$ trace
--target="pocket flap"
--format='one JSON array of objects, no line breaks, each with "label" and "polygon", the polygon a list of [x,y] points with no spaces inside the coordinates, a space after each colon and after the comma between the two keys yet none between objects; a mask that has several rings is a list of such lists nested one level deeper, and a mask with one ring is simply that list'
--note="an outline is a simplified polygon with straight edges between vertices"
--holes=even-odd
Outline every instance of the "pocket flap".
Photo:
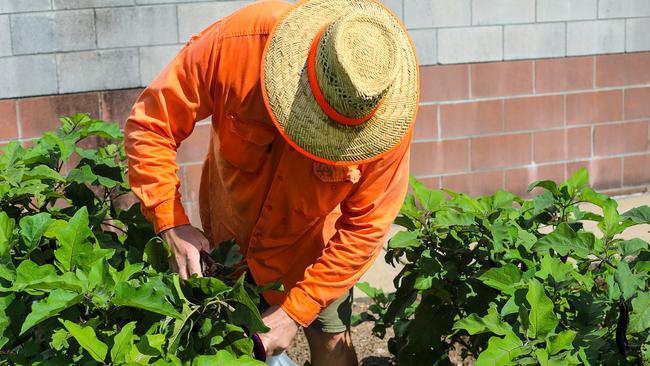
[{"label": "pocket flap", "polygon": [[243,139],[259,146],[267,145],[273,141],[276,135],[276,131],[274,126],[265,126],[263,122],[252,121],[248,121],[240,119],[231,113],[227,118],[231,119],[231,131]]}]

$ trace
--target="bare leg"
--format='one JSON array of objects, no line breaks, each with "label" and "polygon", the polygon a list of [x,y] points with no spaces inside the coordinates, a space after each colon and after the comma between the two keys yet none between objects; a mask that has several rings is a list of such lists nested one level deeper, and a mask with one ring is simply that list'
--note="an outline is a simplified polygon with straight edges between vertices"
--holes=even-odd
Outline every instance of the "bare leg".
[{"label": "bare leg", "polygon": [[311,361],[311,366],[329,366],[333,365],[342,366],[357,366],[358,362],[355,350],[352,343],[351,334],[349,330],[342,333],[326,333],[316,329],[308,328],[303,328],[310,347]]}]

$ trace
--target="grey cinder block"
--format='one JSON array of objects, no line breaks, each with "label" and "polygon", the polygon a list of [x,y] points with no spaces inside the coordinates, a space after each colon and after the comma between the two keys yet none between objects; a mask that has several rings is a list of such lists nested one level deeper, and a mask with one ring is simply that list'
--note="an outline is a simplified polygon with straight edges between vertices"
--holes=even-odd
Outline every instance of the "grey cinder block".
[{"label": "grey cinder block", "polygon": [[19,56],[0,58],[0,86],[0,99],[5,98],[11,98],[38,95],[55,94],[57,91],[57,77],[55,55],[30,55],[28,56]]},{"label": "grey cinder block", "polygon": [[57,55],[57,59],[59,74],[59,93],[66,93],[96,90],[119,89],[139,86],[139,66],[137,49],[119,49],[117,50],[107,50],[67,53]]},{"label": "grey cinder block", "polygon": [[567,26],[567,55],[571,56],[595,54],[623,52],[625,45],[625,20],[600,20],[597,21],[569,22]]},{"label": "grey cinder block", "polygon": [[141,86],[148,85],[160,72],[177,54],[182,47],[181,45],[173,45],[169,46],[161,46],[143,47],[139,49],[140,59],[139,58],[140,65],[140,82]]},{"label": "grey cinder block", "polygon": [[552,21],[585,20],[597,18],[597,0],[537,0],[537,21],[543,22]]},{"label": "grey cinder block", "polygon": [[529,59],[538,58],[561,57],[565,55],[565,23],[544,23],[546,24],[514,25],[506,26],[504,30],[505,34],[504,55],[504,59]]},{"label": "grey cinder block", "polygon": [[490,26],[488,27],[476,27],[441,29],[438,30],[438,61],[444,64],[489,61],[495,61],[502,60],[503,56],[502,49],[502,26]]},{"label": "grey cinder block", "polygon": [[187,4],[178,5],[179,38],[179,42],[184,43],[193,35],[201,31],[213,23],[246,5],[253,1],[220,1],[218,2]]},{"label": "grey cinder block", "polygon": [[176,7],[172,5],[162,5],[158,6],[126,7],[96,9],[97,35],[98,48],[104,48],[159,45],[157,44],[173,44],[178,42],[177,35],[177,26]]},{"label": "grey cinder block", "polygon": [[28,54],[95,49],[95,39],[94,16],[92,10],[73,10],[69,11],[45,12],[16,14],[11,16],[11,31],[14,54]]},{"label": "grey cinder block", "polygon": [[526,23],[535,21],[535,0],[473,0],[472,5],[472,24],[482,25],[501,24]]}]

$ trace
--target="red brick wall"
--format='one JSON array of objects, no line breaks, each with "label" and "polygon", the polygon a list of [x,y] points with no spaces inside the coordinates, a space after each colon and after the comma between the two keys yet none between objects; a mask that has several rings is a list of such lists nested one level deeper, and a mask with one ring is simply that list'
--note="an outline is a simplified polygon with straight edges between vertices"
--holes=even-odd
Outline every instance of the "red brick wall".
[{"label": "red brick wall", "polygon": [[[539,60],[421,67],[421,106],[416,125],[412,154],[411,173],[433,187],[443,187],[472,194],[486,194],[502,188],[523,194],[530,181],[541,179],[562,180],[579,167],[585,166],[590,170],[592,182],[597,188],[615,194],[642,191],[650,181],[649,123],[650,119],[650,53],[640,53]],[[27,142],[45,131],[56,128],[58,116],[86,111],[94,117],[123,123],[141,89],[124,90],[0,100],[0,144],[17,139]],[[200,168],[207,146],[209,124],[201,121],[187,141],[182,144],[178,157],[184,202],[193,222],[199,224],[197,197]]]}]

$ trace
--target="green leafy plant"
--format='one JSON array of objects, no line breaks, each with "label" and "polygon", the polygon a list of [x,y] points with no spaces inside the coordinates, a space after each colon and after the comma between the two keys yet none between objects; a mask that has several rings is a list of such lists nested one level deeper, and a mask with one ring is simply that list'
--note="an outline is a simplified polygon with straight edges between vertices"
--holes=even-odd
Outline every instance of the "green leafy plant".
[{"label": "green leafy plant", "polygon": [[[539,189],[544,192],[527,201],[503,190],[491,196],[474,198],[451,191],[430,190],[415,180],[411,180],[412,194],[408,195],[396,223],[404,228],[389,241],[386,262],[403,264],[403,268],[394,280],[397,291],[388,296],[364,284],[360,288],[376,301],[360,319],[374,321],[375,334],[383,336],[387,327],[393,327],[395,336],[389,340],[389,350],[398,357],[400,365],[450,365],[449,350],[460,347],[459,359],[475,358],[477,365],[611,365],[650,362],[650,298],[649,285],[650,253],[648,243],[638,238],[627,240],[620,235],[631,226],[650,223],[650,206],[638,207],[620,215],[615,200],[590,188],[587,171],[581,169],[563,184],[547,181],[534,182],[528,190]],[[598,230],[585,228],[590,221]],[[594,207],[591,213],[584,210],[586,206]]]},{"label": "green leafy plant", "polygon": [[56,131],[46,133],[27,149],[14,141],[3,147],[0,160],[0,365],[193,365],[264,364],[251,358],[253,343],[246,333],[266,330],[256,306],[259,288],[246,284],[241,268],[234,268],[242,259],[235,243],[223,243],[212,254],[212,259],[227,266],[214,273],[219,277],[191,278],[184,282],[168,270],[167,259],[169,253],[140,212],[139,204],[129,204],[123,137],[118,126],[80,114],[61,119],[62,127]]}]

